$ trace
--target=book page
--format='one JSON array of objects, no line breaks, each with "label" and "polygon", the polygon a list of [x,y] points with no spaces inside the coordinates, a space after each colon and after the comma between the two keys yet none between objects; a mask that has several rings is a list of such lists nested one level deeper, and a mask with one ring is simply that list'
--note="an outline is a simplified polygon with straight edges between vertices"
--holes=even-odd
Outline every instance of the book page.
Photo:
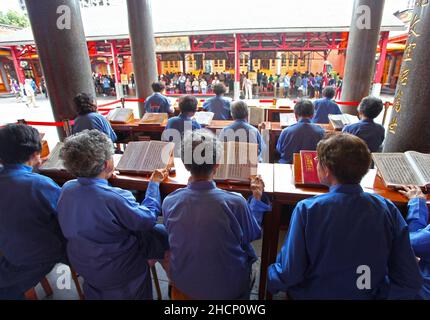
[{"label": "book page", "polygon": [[140,171],[144,172],[149,173],[157,169],[162,169],[166,168],[170,163],[170,159],[173,155],[174,143],[159,141],[155,141],[153,140],[148,143],[149,145],[140,167]]},{"label": "book page", "polygon": [[149,146],[149,142],[129,142],[116,168],[119,172],[131,172],[136,173],[141,172],[143,165],[143,161],[145,157],[147,150]]},{"label": "book page", "polygon": [[244,181],[248,181],[252,175],[257,175],[258,157],[258,145],[256,144],[245,143],[235,142],[228,142],[227,150],[228,150],[227,158],[228,168],[228,177],[227,179],[231,180]]},{"label": "book page", "polygon": [[420,180],[418,176],[409,162],[405,154],[401,153],[372,153],[372,157],[374,161],[376,166],[381,174],[384,181],[387,186],[396,186],[412,184],[415,185],[421,185]]},{"label": "book page", "polygon": [[57,143],[57,144],[49,155],[48,159],[44,162],[42,166],[38,167],[40,172],[47,171],[57,171],[66,170],[64,166],[63,162],[60,158],[60,152],[63,146],[62,142]]},{"label": "book page", "polygon": [[218,168],[215,173],[214,178],[216,180],[226,180],[228,175],[228,171],[227,156],[228,155],[227,150],[227,143],[223,143],[223,147],[221,156],[220,157],[219,167]]},{"label": "book page", "polygon": [[258,126],[259,124],[264,122],[264,119],[265,109],[257,107],[249,107],[249,113],[248,117],[249,119],[248,121],[251,125]]},{"label": "book page", "polygon": [[296,117],[294,113],[281,113],[279,114],[281,127],[285,127],[290,126],[297,123],[297,121]]},{"label": "book page", "polygon": [[346,114],[342,114],[344,123],[344,125],[347,125],[359,122],[359,118],[356,116],[348,114],[344,113]]},{"label": "book page", "polygon": [[168,116],[166,113],[145,113],[139,123],[142,124],[159,124],[161,125],[167,122]]},{"label": "book page", "polygon": [[117,108],[112,116],[110,121],[112,122],[125,123],[129,122],[133,117],[134,120],[133,111],[132,109],[122,108]]},{"label": "book page", "polygon": [[413,151],[409,151],[405,153],[414,167],[418,174],[420,178],[421,184],[423,186],[429,184],[430,184],[430,154],[426,154]]},{"label": "book page", "polygon": [[213,118],[214,114],[213,112],[207,112],[201,111],[196,113],[194,117],[197,122],[202,125],[210,125],[211,122]]}]

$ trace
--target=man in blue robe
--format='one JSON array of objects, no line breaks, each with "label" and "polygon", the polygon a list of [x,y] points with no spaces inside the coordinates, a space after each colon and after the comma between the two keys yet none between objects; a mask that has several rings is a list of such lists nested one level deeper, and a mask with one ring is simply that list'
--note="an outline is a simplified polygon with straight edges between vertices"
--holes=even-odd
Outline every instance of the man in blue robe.
[{"label": "man in blue robe", "polygon": [[317,170],[320,181],[331,188],[328,193],[301,201],[295,207],[286,239],[275,263],[270,266],[268,272],[268,290],[274,294],[280,291],[287,292],[288,296],[294,299],[413,299],[417,297],[423,281],[410,243],[408,227],[400,212],[392,202],[380,196],[364,192],[360,184],[361,179],[367,172],[371,162],[371,156],[367,147],[361,139],[349,134],[340,134],[331,136],[318,144],[318,161]]},{"label": "man in blue robe", "polygon": [[342,113],[338,105],[332,100],[335,95],[335,89],[330,86],[324,88],[322,92],[323,98],[319,99],[314,102],[315,106],[315,114],[312,120],[313,123],[328,124],[329,120],[328,115],[331,114],[342,114]]},{"label": "man in blue robe", "polygon": [[358,108],[358,112],[360,121],[356,123],[348,125],[343,128],[343,132],[349,133],[359,137],[360,138],[365,141],[368,147],[371,152],[382,152],[382,144],[384,140],[385,136],[385,130],[383,126],[374,122],[374,119],[380,114],[383,109],[383,103],[381,99],[374,97],[370,96],[363,98]]},{"label": "man in blue robe", "polygon": [[258,129],[248,123],[248,108],[247,104],[243,101],[239,100],[231,104],[231,115],[234,120],[234,123],[222,129],[220,133],[219,139],[223,142],[234,141],[249,143],[258,144],[258,150],[259,160],[262,161],[262,155],[264,143],[262,139],[261,135]]},{"label": "man in blue robe", "polygon": [[222,151],[222,145],[211,132],[204,130],[196,130],[185,138],[182,158],[186,168],[192,175],[186,188],[180,189],[171,194],[164,200],[162,208],[165,224],[168,230],[171,252],[169,268],[171,280],[173,284],[172,297],[185,296],[189,299],[249,299],[251,284],[252,264],[258,259],[250,242],[260,238],[263,213],[271,210],[267,197],[263,194],[264,184],[260,177],[253,178],[251,182],[252,195],[247,202],[242,195],[222,190],[217,187],[213,179]]},{"label": "man in blue robe", "polygon": [[408,205],[408,214],[406,218],[409,227],[411,244],[415,254],[419,259],[418,264],[425,282],[420,293],[420,297],[427,300],[430,300],[430,226],[428,223],[429,216],[428,215],[427,198],[418,186],[403,186],[403,190],[399,190],[399,192],[406,196],[409,200]]},{"label": "man in blue robe", "polygon": [[214,114],[213,120],[231,120],[230,113],[230,103],[231,103],[230,99],[225,98],[224,95],[226,93],[226,89],[225,85],[221,83],[218,83],[213,86],[213,91],[216,95],[216,96],[206,100],[203,105],[203,110],[213,112]]},{"label": "man in blue robe", "polygon": [[95,99],[89,95],[84,93],[80,93],[74,98],[74,102],[75,106],[78,116],[74,119],[74,123],[72,129],[73,134],[78,133],[84,130],[89,130],[96,129],[106,134],[113,142],[117,142],[117,136],[113,130],[108,120],[103,116],[97,112],[97,107]]},{"label": "man in blue robe", "polygon": [[85,280],[83,289],[87,299],[152,299],[151,279],[148,264],[149,259],[163,260],[168,247],[167,233],[164,226],[155,224],[161,209],[159,184],[167,175],[166,170],[155,170],[148,185],[145,198],[141,204],[137,203],[131,192],[109,186],[107,179],[111,177],[114,170],[112,142],[103,134],[96,130],[82,132],[66,139],[60,154],[68,171],[78,178],[64,184],[58,204],[58,215],[61,228],[67,240],[67,252],[72,266]]},{"label": "man in blue robe", "polygon": [[316,147],[319,141],[324,137],[325,133],[324,129],[317,125],[311,122],[314,112],[314,106],[310,100],[299,100],[294,107],[294,111],[298,122],[284,129],[283,130],[278,140],[276,148],[278,153],[280,154],[280,158],[279,163],[293,164],[293,154],[298,153],[302,150],[316,150]]},{"label": "man in blue robe", "polygon": [[67,263],[64,238],[57,220],[57,203],[61,190],[59,186],[49,178],[33,172],[33,168],[41,165],[40,152],[42,148],[38,130],[22,124],[11,124],[0,129],[0,157],[3,167],[0,172],[0,299],[23,299],[26,291],[37,285],[38,282],[50,272],[56,263],[62,262]]},{"label": "man in blue robe", "polygon": [[146,98],[144,106],[145,111],[149,113],[174,113],[171,102],[169,98],[163,95],[165,89],[165,85],[160,82],[154,82],[151,86],[154,93],[150,96]]}]

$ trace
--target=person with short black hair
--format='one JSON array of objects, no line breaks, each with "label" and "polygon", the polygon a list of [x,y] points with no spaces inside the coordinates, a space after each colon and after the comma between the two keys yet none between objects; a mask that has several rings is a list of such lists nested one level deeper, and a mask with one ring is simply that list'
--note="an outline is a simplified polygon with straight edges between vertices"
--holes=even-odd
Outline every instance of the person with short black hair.
[{"label": "person with short black hair", "polygon": [[343,128],[343,132],[350,133],[364,140],[368,146],[371,152],[382,152],[382,144],[385,138],[385,130],[383,126],[374,122],[374,120],[380,113],[383,109],[383,103],[381,99],[371,96],[363,98],[358,108],[358,112],[360,121],[356,123],[348,125]]},{"label": "person with short black hair", "polygon": [[251,179],[252,196],[247,202],[242,195],[218,189],[213,179],[222,157],[222,143],[209,131],[203,129],[194,131],[185,136],[182,157],[185,167],[191,174],[187,187],[177,190],[166,197],[162,206],[164,221],[168,231],[171,250],[169,272],[172,283],[172,299],[249,299],[252,282],[252,264],[258,259],[250,242],[261,237],[261,224],[264,212],[271,210],[268,198],[264,193],[264,183],[259,176]]},{"label": "person with short black hair", "polygon": [[324,129],[317,125],[312,123],[311,120],[314,114],[314,106],[310,100],[302,99],[297,102],[294,108],[295,115],[298,122],[286,128],[282,131],[277,143],[276,149],[280,155],[279,163],[293,164],[293,154],[298,153],[302,150],[315,150],[318,143],[323,137],[325,133]]},{"label": "person with short black hair", "polygon": [[329,122],[328,114],[332,114],[343,114],[342,113],[338,105],[332,100],[335,95],[335,89],[330,86],[324,88],[322,92],[323,98],[319,99],[314,102],[315,108],[315,114],[312,120],[313,123],[328,124]]},{"label": "person with short black hair", "polygon": [[342,300],[359,299],[415,299],[421,288],[422,280],[410,242],[407,225],[400,212],[392,202],[378,195],[365,192],[360,185],[360,181],[368,171],[371,160],[371,155],[365,143],[359,138],[349,134],[333,134],[319,143],[317,148],[318,156],[317,170],[320,181],[330,188],[328,193],[301,201],[295,207],[286,239],[275,263],[270,266],[268,272],[268,289],[273,294],[283,290],[293,299],[338,299]]},{"label": "person with short black hair", "polygon": [[74,119],[74,123],[72,127],[72,133],[74,134],[86,130],[96,129],[106,134],[113,142],[117,142],[117,135],[113,130],[108,120],[97,112],[97,103],[93,96],[89,94],[83,93],[79,93],[73,100],[76,112],[77,112],[78,116]]},{"label": "person with short black hair", "polygon": [[25,292],[33,287],[51,271],[55,264],[62,262],[67,263],[65,243],[57,218],[57,202],[60,196],[61,189],[54,181],[49,178],[33,172],[33,168],[37,168],[41,163],[40,153],[42,148],[39,132],[35,128],[22,124],[10,124],[0,129],[0,163],[4,165],[0,172],[0,267],[0,299],[24,299]]},{"label": "person with short black hair", "polygon": [[220,83],[216,83],[212,88],[212,89],[216,96],[206,100],[203,105],[203,109],[214,113],[213,120],[230,120],[230,108],[231,100],[224,97],[225,91],[226,93],[226,88],[224,84]]},{"label": "person with short black hair", "polygon": [[248,106],[244,101],[240,100],[232,103],[231,108],[231,113],[234,123],[222,129],[220,133],[219,138],[222,142],[235,141],[249,143],[258,144],[258,150],[259,160],[262,161],[262,154],[264,146],[264,142],[258,129],[248,123]]},{"label": "person with short black hair", "polygon": [[174,112],[170,99],[163,95],[165,89],[165,85],[161,82],[153,82],[151,85],[152,89],[154,92],[152,95],[146,98],[144,106],[145,111],[149,113],[166,113],[170,114]]},{"label": "person with short black hair", "polygon": [[194,96],[190,95],[184,95],[179,100],[179,105],[180,113],[178,116],[170,118],[167,123],[165,130],[163,131],[162,138],[163,141],[173,141],[175,144],[175,155],[179,155],[180,148],[184,134],[191,130],[191,131],[202,128],[196,120],[192,118],[195,114],[197,110],[198,102]]},{"label": "person with short black hair", "polygon": [[167,233],[163,225],[156,224],[158,216],[161,212],[161,203],[159,183],[167,177],[167,170],[155,170],[150,179],[146,192],[145,198],[141,204],[137,203],[132,192],[109,186],[108,179],[112,176],[114,169],[113,155],[114,151],[112,142],[103,134],[96,130],[86,130],[66,139],[60,153],[66,169],[78,178],[64,183],[58,205],[58,217],[62,231],[67,240],[67,251],[71,264],[78,273],[84,277],[84,291],[86,299],[152,299],[152,288],[148,260],[163,260],[168,247]]}]

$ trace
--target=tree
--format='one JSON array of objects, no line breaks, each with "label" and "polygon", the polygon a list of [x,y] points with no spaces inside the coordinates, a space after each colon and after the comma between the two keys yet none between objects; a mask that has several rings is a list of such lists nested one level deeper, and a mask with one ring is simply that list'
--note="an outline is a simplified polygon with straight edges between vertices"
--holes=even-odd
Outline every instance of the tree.
[{"label": "tree", "polygon": [[3,24],[19,27],[27,27],[29,26],[29,22],[28,17],[24,15],[12,10],[10,10],[5,14],[2,12],[0,12],[0,23]]}]

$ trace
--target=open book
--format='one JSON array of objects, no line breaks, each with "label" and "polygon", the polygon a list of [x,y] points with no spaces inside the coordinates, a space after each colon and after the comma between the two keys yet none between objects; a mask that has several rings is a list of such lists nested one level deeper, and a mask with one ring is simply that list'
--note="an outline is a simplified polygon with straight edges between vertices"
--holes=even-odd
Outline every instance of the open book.
[{"label": "open book", "polygon": [[359,117],[348,114],[339,114],[333,115],[335,114],[329,114],[328,117],[330,122],[336,131],[337,130],[341,130],[346,126],[350,124],[355,123],[359,121]]},{"label": "open book", "polygon": [[139,124],[148,125],[166,125],[168,120],[168,114],[166,113],[145,113],[141,120],[140,119]]},{"label": "open book", "polygon": [[248,121],[249,123],[254,126],[258,126],[259,124],[264,122],[265,118],[265,109],[260,107],[249,107],[248,112],[249,110]]},{"label": "open book", "polygon": [[214,177],[215,180],[220,181],[225,181],[241,183],[249,183],[252,175],[253,176],[257,174],[258,158],[258,145],[255,144],[231,141],[224,143],[224,150],[220,165]]},{"label": "open book", "polygon": [[116,168],[120,173],[137,174],[149,174],[158,169],[171,169],[174,165],[173,152],[175,143],[158,141],[140,141],[138,142],[129,142]]},{"label": "open book", "polygon": [[387,187],[397,188],[403,185],[417,185],[424,189],[430,188],[430,155],[412,151],[410,151],[403,153],[372,153],[372,157],[380,175]]},{"label": "open book", "polygon": [[280,119],[280,123],[281,127],[287,127],[297,123],[297,121],[296,117],[294,113],[280,113],[279,115]]},{"label": "open book", "polygon": [[38,169],[40,173],[47,172],[62,171],[66,171],[63,162],[60,158],[60,152],[63,146],[63,142],[59,142],[50,153],[48,158]]},{"label": "open book", "polygon": [[134,116],[133,111],[132,109],[124,108],[116,108],[112,110],[111,110],[107,116],[106,118],[112,123],[124,124],[127,123],[134,121]]},{"label": "open book", "polygon": [[199,111],[201,112],[196,112],[194,117],[197,122],[201,125],[206,126],[210,125],[214,116],[214,113],[212,112]]}]

